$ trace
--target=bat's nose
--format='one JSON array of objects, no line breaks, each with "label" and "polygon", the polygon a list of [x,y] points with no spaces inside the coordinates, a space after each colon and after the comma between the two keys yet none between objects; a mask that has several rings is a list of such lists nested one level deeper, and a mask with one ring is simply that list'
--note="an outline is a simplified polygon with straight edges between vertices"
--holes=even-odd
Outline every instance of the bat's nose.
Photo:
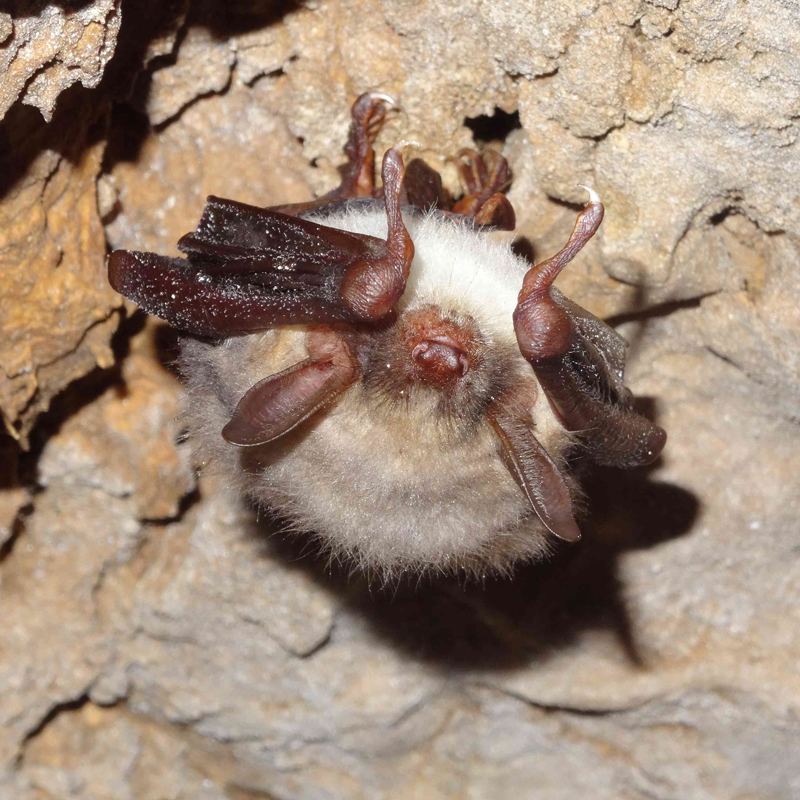
[{"label": "bat's nose", "polygon": [[423,340],[414,347],[411,354],[414,361],[420,377],[424,382],[436,385],[450,382],[454,378],[463,376],[469,370],[469,360],[466,353],[458,347],[452,339],[445,335],[439,335]]}]

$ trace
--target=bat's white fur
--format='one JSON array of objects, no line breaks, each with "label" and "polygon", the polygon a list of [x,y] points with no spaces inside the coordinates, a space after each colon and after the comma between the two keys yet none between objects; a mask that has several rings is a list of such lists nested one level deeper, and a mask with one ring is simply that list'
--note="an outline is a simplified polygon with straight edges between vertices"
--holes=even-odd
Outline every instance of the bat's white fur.
[{"label": "bat's white fur", "polygon": [[[352,558],[367,568],[394,575],[405,570],[449,570],[460,566],[472,572],[507,569],[514,561],[540,559],[551,539],[500,458],[497,438],[487,421],[471,426],[448,424],[435,410],[430,390],[406,404],[388,403],[357,382],[331,406],[276,442],[254,448],[238,448],[225,442],[220,433],[241,396],[256,382],[305,358],[305,327],[295,326],[227,340],[215,346],[192,340],[185,343],[182,360],[187,382],[190,425],[204,459],[230,478],[236,489],[277,510],[298,529],[314,532],[334,556]],[[416,251],[400,312],[431,304],[474,317],[485,340],[510,352],[508,369],[532,377],[533,371],[519,353],[511,320],[527,265],[504,244],[438,215],[405,217]],[[537,439],[558,462],[570,440],[540,390],[536,404],[529,410]],[[351,209],[323,219],[324,225],[386,238],[386,221],[384,211]]]}]

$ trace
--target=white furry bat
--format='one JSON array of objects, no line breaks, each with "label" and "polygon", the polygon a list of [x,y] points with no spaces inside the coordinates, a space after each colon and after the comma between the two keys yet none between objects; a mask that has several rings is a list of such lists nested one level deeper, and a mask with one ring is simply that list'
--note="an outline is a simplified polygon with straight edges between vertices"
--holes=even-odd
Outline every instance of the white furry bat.
[{"label": "white furry bat", "polygon": [[178,242],[187,259],[116,250],[109,259],[109,278],[114,288],[179,329],[195,335],[184,342],[181,361],[187,385],[192,432],[207,458],[249,496],[278,512],[297,528],[315,533],[334,555],[354,559],[366,568],[386,572],[463,569],[480,573],[543,556],[551,535],[572,542],[580,539],[574,508],[576,490],[565,463],[573,450],[605,465],[636,466],[655,460],[666,440],[665,431],[632,411],[632,396],[622,381],[626,343],[609,327],[550,287],[556,276],[596,232],[604,210],[594,191],[563,250],[534,268],[482,233],[486,228],[514,229],[514,212],[502,191],[509,182],[505,159],[466,151],[459,158],[467,196],[452,204],[438,174],[418,159],[405,168],[399,146],[386,152],[382,166],[383,188],[375,188],[373,142],[386,114],[386,96],[368,93],[356,100],[341,187],[315,202],[264,209],[210,196],[197,229]]}]

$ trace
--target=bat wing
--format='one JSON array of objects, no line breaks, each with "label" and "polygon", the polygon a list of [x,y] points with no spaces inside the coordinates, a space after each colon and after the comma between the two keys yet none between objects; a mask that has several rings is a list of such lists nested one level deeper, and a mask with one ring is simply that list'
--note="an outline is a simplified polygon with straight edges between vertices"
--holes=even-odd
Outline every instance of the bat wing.
[{"label": "bat wing", "polygon": [[399,200],[405,169],[400,152],[392,147],[384,156],[382,169],[388,230],[386,240],[343,231],[289,214],[210,196],[195,232],[183,236],[177,246],[188,258],[176,259],[149,253],[115,251],[109,258],[108,269],[111,286],[146,310],[180,329],[197,335],[226,336],[250,333],[283,324],[299,324],[374,321],[386,315],[403,293],[415,250],[402,220]]},{"label": "bat wing", "polygon": [[341,296],[340,285],[349,268],[382,252],[386,243],[372,237],[344,232],[312,221],[211,196],[196,231],[182,237],[177,246],[188,256],[184,259],[120,250],[110,255],[108,276],[113,287],[148,311],[180,329],[200,335],[221,336],[248,333],[281,324],[353,322],[359,319]]},{"label": "bat wing", "polygon": [[666,439],[664,430],[633,410],[633,394],[623,381],[627,342],[609,326],[553,289],[552,298],[566,313],[572,326],[569,345],[562,357],[537,365],[535,369],[549,396],[572,430],[581,433],[583,442],[589,453],[597,463],[621,467],[638,466],[652,462],[662,450]]},{"label": "bat wing", "polygon": [[562,472],[526,424],[507,411],[500,403],[490,411],[489,419],[498,437],[502,457],[509,471],[525,495],[533,510],[548,530],[559,539],[573,543],[582,537],[574,517],[570,491]]},{"label": "bat wing", "polygon": [[623,379],[628,342],[610,326],[565,296],[553,287],[550,294],[557,304],[566,311],[572,324],[573,342],[568,352],[574,370],[583,377],[584,390],[599,400],[620,404],[629,409],[633,398],[629,389],[624,384]]}]

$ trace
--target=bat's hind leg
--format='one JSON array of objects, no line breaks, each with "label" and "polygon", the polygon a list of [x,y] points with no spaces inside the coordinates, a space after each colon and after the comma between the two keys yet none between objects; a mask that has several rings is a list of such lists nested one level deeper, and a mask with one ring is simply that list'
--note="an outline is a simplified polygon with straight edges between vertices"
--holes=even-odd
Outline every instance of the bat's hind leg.
[{"label": "bat's hind leg", "polygon": [[299,214],[328,204],[335,201],[354,198],[382,196],[382,190],[376,190],[375,181],[375,156],[373,145],[386,120],[387,113],[397,106],[389,96],[381,93],[364,93],[354,103],[351,110],[351,122],[348,141],[344,149],[348,161],[339,168],[341,182],[338,187],[313,201],[271,207],[272,210],[291,215]]},{"label": "bat's hind leg", "polygon": [[373,145],[386,120],[387,113],[397,105],[388,95],[380,93],[364,93],[356,100],[351,109],[351,123],[348,141],[344,149],[349,161],[340,168],[342,179],[340,186],[320,199],[327,202],[344,199],[375,196],[375,157]]}]

